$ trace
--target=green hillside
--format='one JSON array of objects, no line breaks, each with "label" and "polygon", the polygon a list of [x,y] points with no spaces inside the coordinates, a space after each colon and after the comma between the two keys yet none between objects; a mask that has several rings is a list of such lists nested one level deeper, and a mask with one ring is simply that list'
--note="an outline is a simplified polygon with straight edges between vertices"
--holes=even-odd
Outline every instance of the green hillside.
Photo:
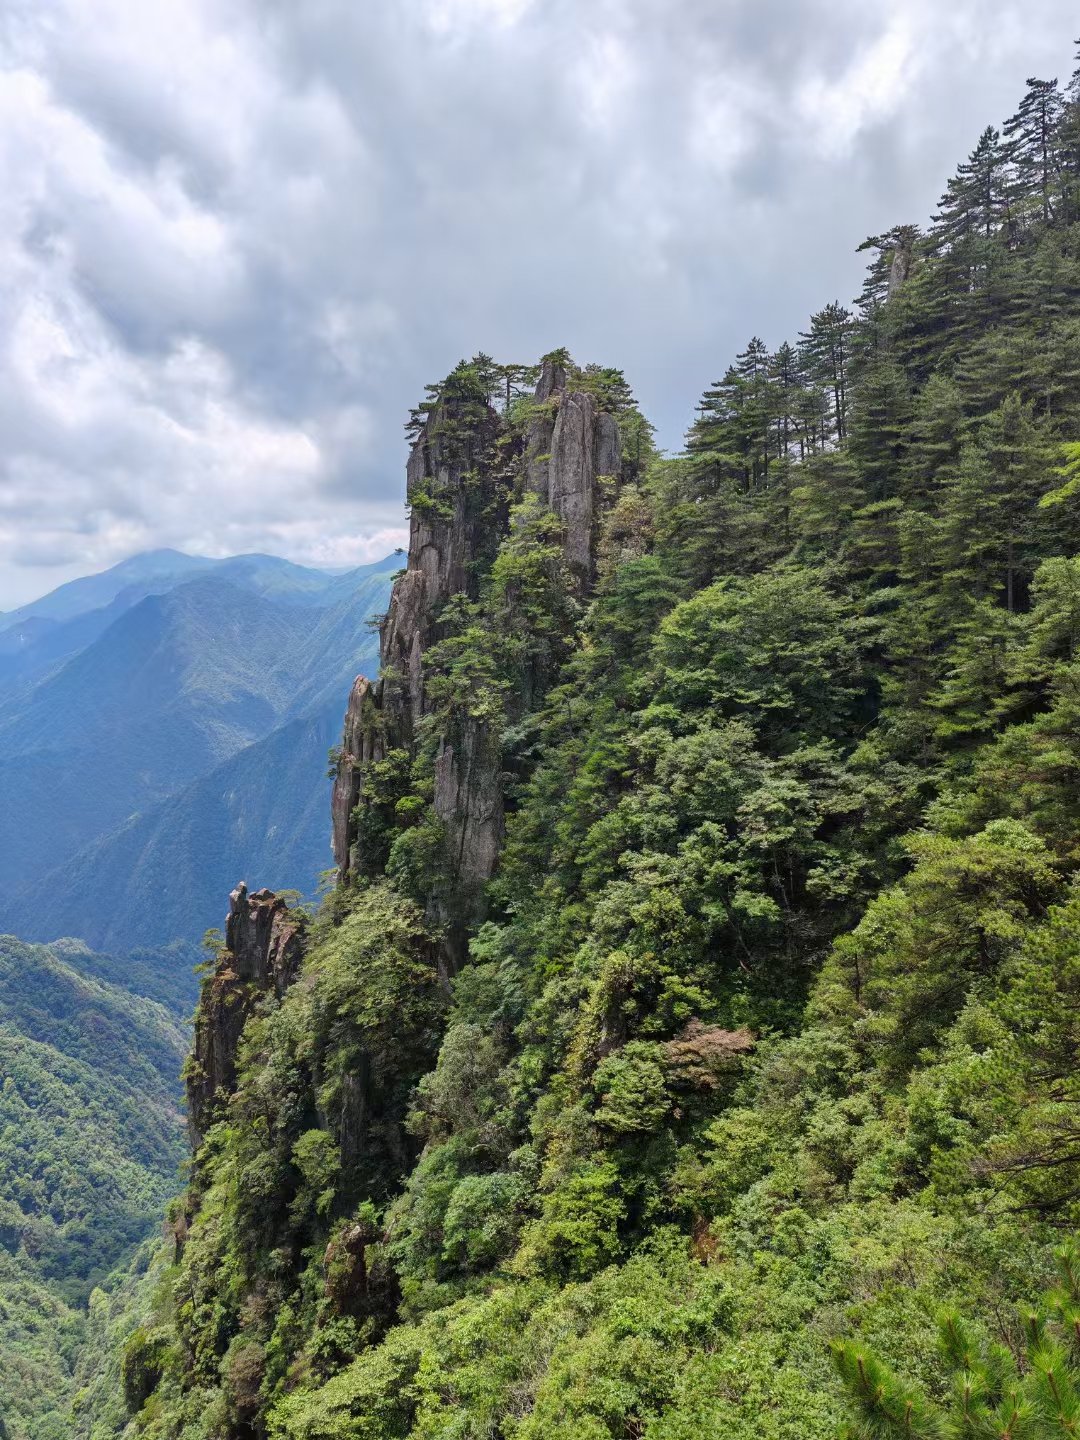
[{"label": "green hillside", "polygon": [[988,130],[953,177],[928,228],[903,224],[865,242],[870,271],[855,310],[827,303],[784,345],[753,338],[702,397],[682,455],[660,457],[622,373],[553,353],[538,368],[475,357],[430,390],[410,421],[411,555],[383,630],[383,682],[353,692],[335,792],[342,880],[311,930],[299,980],[224,949],[203,988],[191,1076],[203,1136],[186,1201],[187,1241],[122,1357],[132,1435],[149,1440],[778,1440],[1074,1436],[1080,1423],[1080,1265],[1060,1244],[1080,1223],[1080,71],[1068,88],[1034,79],[1004,131]]},{"label": "green hillside", "polygon": [[160,970],[173,960],[185,979],[159,982],[177,1008],[139,997],[93,972],[107,972],[118,963],[75,946],[35,947],[4,936],[0,940],[0,1413],[10,1440],[67,1440],[76,1367],[87,1335],[86,1306],[92,1291],[148,1237],[159,1231],[164,1205],[177,1190],[184,1149],[177,1076],[189,1040],[182,1016],[190,986],[190,955],[162,957]]}]

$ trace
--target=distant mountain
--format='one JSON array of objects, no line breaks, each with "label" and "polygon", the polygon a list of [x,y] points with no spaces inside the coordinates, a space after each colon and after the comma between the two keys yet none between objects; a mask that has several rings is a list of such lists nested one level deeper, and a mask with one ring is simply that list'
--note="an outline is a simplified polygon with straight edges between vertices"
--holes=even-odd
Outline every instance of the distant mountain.
[{"label": "distant mountain", "polygon": [[88,646],[19,700],[0,707],[0,789],[6,802],[0,814],[0,873],[12,889],[65,859],[83,844],[180,788],[273,728],[292,702],[302,671],[309,612],[266,600],[208,576],[186,583],[167,595],[146,597]]},{"label": "distant mountain", "polygon": [[324,780],[328,750],[341,737],[340,705],[335,704],[283,725],[162,804],[132,818],[22,890],[4,910],[4,923],[31,939],[76,931],[92,946],[104,948],[165,944],[176,936],[191,940],[222,921],[229,891],[240,879],[277,889],[297,888],[314,895],[320,873],[331,864],[328,837],[328,782]]},{"label": "distant mountain", "polygon": [[82,1305],[91,1290],[145,1238],[159,1230],[161,1209],[179,1186],[179,1164],[184,1151],[178,1077],[188,1041],[183,1019],[193,990],[189,955],[174,952],[148,967],[169,974],[172,1003],[163,1006],[105,978],[123,963],[76,945],[30,946],[0,935],[0,1338],[0,1416],[10,1434],[45,1440],[69,1434],[67,1419],[73,1391],[72,1355],[88,1325]]},{"label": "distant mountain", "polygon": [[0,630],[8,629],[33,619],[42,622],[59,623],[107,606],[127,589],[136,591],[135,598],[173,588],[177,584],[216,563],[206,557],[190,556],[174,550],[162,549],[133,556],[105,571],[68,582],[39,599],[0,616]]},{"label": "distant mountain", "polygon": [[356,590],[363,582],[401,564],[396,554],[367,566],[321,572],[274,557],[254,554],[216,560],[164,550],[133,557],[105,572],[70,582],[35,602],[0,616],[0,697],[41,677],[59,662],[81,651],[126,612],[148,596],[166,594],[198,576],[211,576],[261,596],[292,605],[319,607],[332,605]]},{"label": "distant mountain", "polygon": [[[217,919],[235,879],[314,887],[317,874],[329,864],[325,764],[352,677],[378,668],[377,643],[368,618],[385,608],[398,556],[342,574],[317,572],[259,555],[212,563],[162,552],[130,562],[119,589],[115,571],[67,586],[42,602],[52,613],[21,616],[19,633],[35,627],[38,637],[18,652],[22,670],[4,683],[5,644],[17,631],[0,628],[0,928],[36,940],[67,933],[118,947],[195,937],[205,926],[193,897],[204,897],[210,924]],[[156,885],[136,902],[133,874],[154,874]],[[172,587],[132,599],[132,586],[165,584],[172,573]],[[78,612],[78,606],[108,596],[104,607]]]},{"label": "distant mountain", "polygon": [[289,599],[295,603],[321,604],[325,597],[340,596],[342,585],[382,569],[390,560],[345,570],[321,570],[302,566],[278,557],[256,553],[216,559],[189,555],[168,548],[136,555],[107,570],[66,583],[40,599],[0,615],[0,633],[30,622],[61,624],[118,602],[126,609],[147,595],[164,593],[200,574],[211,574],[272,598]]}]

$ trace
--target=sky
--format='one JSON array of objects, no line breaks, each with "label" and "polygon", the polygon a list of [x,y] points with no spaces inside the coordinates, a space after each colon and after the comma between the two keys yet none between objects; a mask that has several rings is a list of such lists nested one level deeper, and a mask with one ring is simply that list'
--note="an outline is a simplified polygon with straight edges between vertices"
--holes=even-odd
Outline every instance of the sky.
[{"label": "sky", "polygon": [[356,565],[382,556],[405,539],[403,422],[425,387],[473,352],[526,363],[563,344],[579,359],[622,367],[666,448],[678,448],[698,396],[755,333],[774,346],[797,335],[814,309],[859,291],[862,239],[897,223],[927,219],[946,180],[986,127],[1013,113],[1028,75],[1067,77],[1073,67],[1075,6],[1059,0],[592,0],[46,0],[0,0],[0,610],[145,549],[169,546],[214,556],[261,549],[312,565]]}]

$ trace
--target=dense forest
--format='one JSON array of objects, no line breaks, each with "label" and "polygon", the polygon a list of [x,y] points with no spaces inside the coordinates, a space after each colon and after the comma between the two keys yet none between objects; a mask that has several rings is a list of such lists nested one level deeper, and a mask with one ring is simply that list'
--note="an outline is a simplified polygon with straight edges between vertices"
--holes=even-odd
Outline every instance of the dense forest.
[{"label": "dense forest", "polygon": [[552,354],[536,369],[476,357],[432,389],[409,423],[413,544],[383,627],[383,680],[355,691],[338,767],[340,882],[304,929],[303,964],[255,976],[222,941],[203,989],[189,1084],[198,1154],[149,1314],[124,1346],[123,1377],[132,1435],[191,1440],[557,1440],[874,1436],[1059,1436],[1080,1425],[1080,1271],[1069,1242],[1080,1212],[1080,71],[1068,85],[1031,79],[1015,116],[981,136],[925,229],[903,223],[867,241],[868,277],[854,310],[831,302],[775,350],[755,336],[702,397],[682,455],[661,457],[622,373]]},{"label": "dense forest", "polygon": [[176,1072],[189,1040],[183,1018],[192,1001],[191,956],[186,947],[119,957],[95,954],[76,941],[40,947],[0,936],[0,1307],[0,1434],[15,1440],[70,1440],[72,1401],[81,1384],[83,1356],[88,1340],[139,1302],[137,1279],[152,1261],[149,1252],[135,1260],[135,1273],[121,1278],[112,1275],[157,1227],[162,1208],[178,1189],[183,1143]]}]

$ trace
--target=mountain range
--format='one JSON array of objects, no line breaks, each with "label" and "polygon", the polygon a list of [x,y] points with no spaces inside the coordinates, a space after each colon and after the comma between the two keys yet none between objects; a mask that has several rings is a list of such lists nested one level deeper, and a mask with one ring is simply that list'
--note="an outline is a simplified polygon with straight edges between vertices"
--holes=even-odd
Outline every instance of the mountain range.
[{"label": "mountain range", "polygon": [[224,897],[240,877],[313,891],[330,860],[324,760],[340,726],[341,699],[356,673],[375,674],[379,649],[368,619],[385,609],[398,556],[345,572],[318,571],[263,554],[217,560],[157,550],[59,588],[41,600],[0,617],[0,785],[6,801],[0,814],[0,928],[35,941],[73,934],[95,946],[119,949],[195,938],[219,919]]}]

